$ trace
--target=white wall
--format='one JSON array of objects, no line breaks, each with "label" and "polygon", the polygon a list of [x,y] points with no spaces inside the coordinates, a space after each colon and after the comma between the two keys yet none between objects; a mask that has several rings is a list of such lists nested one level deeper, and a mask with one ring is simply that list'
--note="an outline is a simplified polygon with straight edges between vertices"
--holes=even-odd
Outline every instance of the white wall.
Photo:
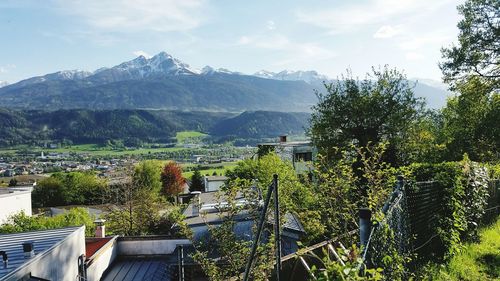
[{"label": "white wall", "polygon": [[89,258],[87,272],[87,280],[92,281],[96,281],[100,280],[104,272],[113,262],[116,258],[118,254],[117,253],[118,246],[117,245],[117,236],[115,236],[107,243],[101,248],[91,257],[86,257]]},{"label": "white wall", "polygon": [[176,250],[177,245],[181,245],[192,244],[188,239],[173,239],[165,240],[167,239],[146,240],[147,238],[143,240],[119,240],[118,245],[118,254],[126,256],[131,255],[131,256],[140,255],[166,255],[171,254]]},{"label": "white wall", "polygon": [[218,191],[220,188],[225,182],[226,181],[209,181],[205,180],[205,192],[207,192]]},{"label": "white wall", "polygon": [[15,191],[12,193],[0,194],[0,224],[6,222],[9,216],[24,211],[26,215],[30,216],[32,215],[31,196],[31,191]]}]

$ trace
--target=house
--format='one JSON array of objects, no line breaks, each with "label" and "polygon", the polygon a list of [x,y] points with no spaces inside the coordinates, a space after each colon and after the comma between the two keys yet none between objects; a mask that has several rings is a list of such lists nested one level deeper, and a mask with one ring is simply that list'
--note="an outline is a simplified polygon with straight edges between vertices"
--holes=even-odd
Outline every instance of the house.
[{"label": "house", "polygon": [[280,136],[280,141],[273,143],[264,143],[258,144],[258,155],[262,156],[270,152],[275,152],[279,155],[282,160],[291,162],[296,172],[300,174],[310,172],[312,168],[312,162],[315,158],[317,152],[311,141],[300,141],[288,142],[286,136]]},{"label": "house", "polygon": [[[223,219],[221,215],[225,202],[219,202],[217,192],[209,192],[203,193],[197,192],[191,202],[183,213],[186,218],[184,221],[193,232],[193,236],[194,242],[202,240],[209,234],[208,225],[215,226],[223,223]],[[283,255],[287,255],[296,252],[298,248],[297,242],[305,232],[303,227],[298,219],[293,214],[287,213],[283,219],[284,223],[282,233],[282,251]],[[253,226],[254,222],[246,211],[242,211],[236,218],[237,222],[234,230],[237,235],[244,239],[251,239]],[[237,205],[244,205],[248,204],[247,200],[239,193],[235,199]],[[271,226],[273,222],[270,220],[267,226]]]},{"label": "house", "polygon": [[22,210],[26,215],[31,216],[32,214],[32,205],[31,198],[32,186],[26,187],[4,188],[0,188],[0,224],[6,222],[9,217],[14,214],[20,213]]},{"label": "house", "polygon": [[218,191],[222,185],[224,185],[226,181],[228,178],[224,176],[204,176],[204,182],[205,192],[209,192]]},{"label": "house", "polygon": [[65,228],[0,235],[0,252],[3,262],[0,266],[0,281],[37,280],[79,280],[83,281],[134,280],[174,280],[178,279],[180,267],[183,263],[183,247],[190,245],[190,240],[160,236],[123,237],[119,236],[105,237],[103,225],[97,224],[96,233],[100,237],[90,238],[85,238],[85,226]]},{"label": "house", "polygon": [[85,226],[80,227],[72,227],[57,229],[0,235],[0,253],[3,257],[3,263],[0,267],[0,281],[35,280],[76,280],[77,276],[81,275],[85,251]]}]

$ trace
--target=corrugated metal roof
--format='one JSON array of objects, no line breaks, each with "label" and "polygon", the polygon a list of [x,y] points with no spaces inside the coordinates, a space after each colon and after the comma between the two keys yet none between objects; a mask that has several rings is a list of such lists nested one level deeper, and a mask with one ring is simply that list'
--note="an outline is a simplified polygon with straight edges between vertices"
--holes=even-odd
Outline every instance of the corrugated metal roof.
[{"label": "corrugated metal roof", "polygon": [[[37,231],[8,234],[0,234],[0,251],[6,251],[8,258],[8,266],[5,270],[3,262],[0,258],[0,280],[3,280],[5,276],[40,256],[55,246],[59,244],[74,232],[83,227],[71,227],[56,229]],[[31,258],[25,258],[22,243],[25,242],[33,242],[34,246],[35,256]]]},{"label": "corrugated metal roof", "polygon": [[113,263],[112,267],[108,268],[105,274],[101,279],[103,281],[132,281],[145,280],[165,281],[174,280],[175,273],[178,266],[177,261],[175,256],[171,255],[170,256],[149,258],[140,258],[136,257],[132,258],[121,258]]}]

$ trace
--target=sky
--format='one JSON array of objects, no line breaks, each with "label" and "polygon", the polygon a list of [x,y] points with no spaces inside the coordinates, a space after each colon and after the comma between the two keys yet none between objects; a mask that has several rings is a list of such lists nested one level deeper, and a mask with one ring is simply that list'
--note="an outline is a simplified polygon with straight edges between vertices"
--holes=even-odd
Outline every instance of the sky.
[{"label": "sky", "polygon": [[257,0],[249,1],[227,0],[57,0],[1,0],[0,5],[0,80],[12,83],[31,77],[63,70],[78,69],[92,71],[102,67],[110,67],[141,55],[148,56],[164,51],[196,68],[201,68],[206,65],[251,74],[263,69],[271,71],[292,70],[315,70],[332,78],[338,77],[349,68],[354,75],[362,77],[374,67],[388,65],[404,71],[409,78],[442,79],[438,64],[441,58],[440,49],[456,41],[458,30],[456,25],[460,19],[456,7],[463,1],[451,0],[371,0],[289,1]]}]

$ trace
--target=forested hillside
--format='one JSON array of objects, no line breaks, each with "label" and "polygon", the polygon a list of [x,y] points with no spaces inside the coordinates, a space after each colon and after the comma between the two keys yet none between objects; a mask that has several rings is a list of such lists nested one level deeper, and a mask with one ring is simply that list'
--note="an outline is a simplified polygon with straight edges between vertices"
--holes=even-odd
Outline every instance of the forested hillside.
[{"label": "forested hillside", "polygon": [[39,145],[48,142],[70,142],[75,144],[92,143],[104,143],[110,140],[122,140],[127,146],[142,142],[154,142],[167,143],[172,142],[176,132],[189,130],[213,134],[219,140],[234,138],[247,138],[258,139],[275,137],[281,134],[303,134],[309,113],[301,113],[263,112],[246,112],[239,115],[232,113],[210,112],[193,112],[158,110],[68,110],[46,111],[24,110],[24,111],[0,109],[0,146],[9,146],[21,144]]}]

